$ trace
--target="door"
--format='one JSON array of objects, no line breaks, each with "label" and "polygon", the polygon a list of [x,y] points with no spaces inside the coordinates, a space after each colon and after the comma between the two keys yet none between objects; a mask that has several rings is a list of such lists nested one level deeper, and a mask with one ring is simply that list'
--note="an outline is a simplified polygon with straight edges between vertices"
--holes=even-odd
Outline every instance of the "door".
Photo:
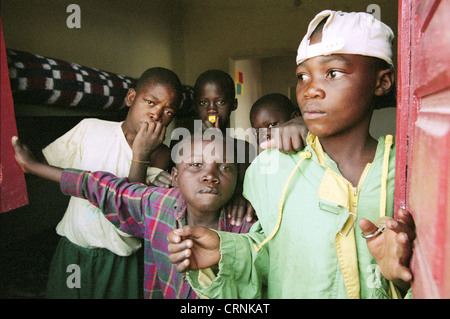
[{"label": "door", "polygon": [[415,242],[412,263],[414,278],[412,286],[414,298],[450,298],[450,211],[449,207],[450,191],[449,183],[450,131],[450,0],[399,0],[399,52],[397,133],[396,206],[405,205],[413,215],[416,225],[417,238]]}]

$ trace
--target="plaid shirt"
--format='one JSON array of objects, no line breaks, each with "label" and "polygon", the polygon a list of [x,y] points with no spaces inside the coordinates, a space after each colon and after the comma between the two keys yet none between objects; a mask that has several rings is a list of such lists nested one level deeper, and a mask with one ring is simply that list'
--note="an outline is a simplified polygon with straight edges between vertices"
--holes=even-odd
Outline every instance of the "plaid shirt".
[{"label": "plaid shirt", "polygon": [[[125,178],[118,178],[110,173],[102,172],[92,172],[70,169],[63,172],[60,185],[63,193],[69,195],[84,198],[101,209],[108,220],[123,232],[144,239],[144,261],[145,265],[144,282],[144,298],[197,298],[196,294],[185,278],[184,274],[179,273],[169,259],[167,236],[172,230],[186,225],[186,203],[177,188],[170,188],[148,187],[139,183],[131,183]],[[244,220],[239,227],[230,225],[222,209],[218,230],[238,233],[247,233],[252,225]]]}]

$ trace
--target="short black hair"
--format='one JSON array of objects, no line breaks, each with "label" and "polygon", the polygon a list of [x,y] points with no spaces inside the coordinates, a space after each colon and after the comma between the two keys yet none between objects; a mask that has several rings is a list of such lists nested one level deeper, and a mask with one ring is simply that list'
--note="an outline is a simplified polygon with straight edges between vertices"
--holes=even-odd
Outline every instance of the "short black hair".
[{"label": "short black hair", "polygon": [[223,88],[231,99],[235,99],[235,83],[231,76],[227,73],[223,71],[219,70],[212,69],[204,72],[200,74],[195,83],[194,88],[194,98],[197,99],[197,95],[201,88],[205,83],[217,83],[221,84]]},{"label": "short black hair", "polygon": [[299,108],[295,107],[291,100],[286,96],[280,93],[272,93],[263,96],[253,103],[250,112],[250,117],[256,112],[266,105],[271,105],[276,106],[288,119],[292,114],[292,113],[296,112],[300,115]]},{"label": "short black hair", "polygon": [[135,90],[138,91],[144,86],[151,84],[164,84],[172,88],[176,92],[177,96],[177,105],[179,105],[181,101],[182,95],[182,85],[180,80],[176,73],[168,69],[161,67],[154,67],[148,69],[142,73],[135,86]]}]

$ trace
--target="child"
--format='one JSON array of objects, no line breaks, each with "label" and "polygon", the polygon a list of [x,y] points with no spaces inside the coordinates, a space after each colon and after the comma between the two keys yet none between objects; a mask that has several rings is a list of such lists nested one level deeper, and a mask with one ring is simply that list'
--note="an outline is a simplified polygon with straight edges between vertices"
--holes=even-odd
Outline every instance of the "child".
[{"label": "child", "polygon": [[[197,296],[183,276],[176,271],[176,267],[170,263],[166,237],[169,232],[184,225],[203,226],[223,231],[240,232],[247,232],[252,225],[244,221],[240,227],[230,225],[226,220],[222,207],[233,197],[238,175],[237,168],[234,158],[228,159],[225,151],[226,140],[218,137],[211,141],[200,138],[192,138],[182,142],[190,147],[178,157],[172,170],[173,188],[146,187],[143,183],[128,183],[127,178],[117,178],[110,173],[73,170],[64,170],[37,162],[27,148],[21,145],[17,138],[13,138],[13,144],[18,162],[25,172],[60,182],[62,191],[68,195],[85,198],[104,212],[106,218],[123,232],[144,239],[145,259],[145,298],[196,298]],[[134,143],[140,145],[145,144],[145,134],[138,134]]]},{"label": "child", "polygon": [[[224,136],[229,136],[228,129],[230,125],[230,119],[231,113],[237,109],[238,102],[235,96],[235,84],[230,75],[223,71],[219,70],[208,70],[199,75],[194,86],[194,104],[195,112],[202,124],[202,129],[213,128],[219,129]],[[233,200],[227,208],[229,216],[232,224],[240,225],[245,214],[246,216],[249,223],[253,218],[254,213],[253,209],[241,195],[242,191],[242,184],[246,170],[250,162],[254,159],[256,151],[252,145],[244,140],[234,139],[235,143],[235,147],[238,153],[239,176],[239,180],[236,192],[237,193]],[[156,179],[154,183],[157,186],[170,186],[170,178],[168,172],[162,172]],[[189,128],[192,134],[198,128],[194,127]]]},{"label": "child", "polygon": [[[376,97],[381,96],[393,89],[392,53],[391,44],[393,37],[391,29],[367,13],[346,13],[327,10],[318,14],[310,24],[308,30],[299,47],[296,72],[298,80],[296,93],[301,112],[309,131],[306,148],[296,154],[285,154],[273,149],[261,153],[249,167],[244,185],[244,194],[255,208],[259,219],[250,234],[238,235],[212,231],[202,228],[183,228],[169,234],[171,261],[178,264],[178,271],[190,270],[186,276],[198,294],[211,298],[386,298],[395,296],[399,289],[406,290],[412,277],[408,265],[413,237],[411,216],[402,210],[399,214],[399,221],[381,219],[378,226],[370,223],[384,216],[393,217],[395,150],[391,147],[392,137],[380,138],[377,143],[369,134],[369,126]],[[194,271],[218,264],[218,272],[209,278],[209,282],[197,276],[204,271]],[[277,170],[268,172],[267,166],[278,163]],[[201,243],[208,243],[208,249],[198,250]]]},{"label": "child", "polygon": [[293,104],[289,98],[282,94],[276,93],[272,93],[259,98],[252,106],[250,113],[250,121],[252,126],[255,130],[258,145],[272,139],[271,129],[277,127],[286,122],[299,116],[299,111]]},{"label": "child", "polygon": [[[46,298],[142,298],[142,241],[114,228],[98,209],[85,200],[72,197],[65,214],[56,229],[61,238],[52,261],[47,288]],[[129,111],[124,122],[114,122],[95,119],[86,119],[42,150],[50,165],[90,170],[106,170],[120,176],[127,176],[133,159],[131,147],[142,123],[153,125],[160,133],[159,139],[164,139],[165,128],[172,120],[181,99],[181,84],[177,74],[164,68],[157,67],[146,70],[137,82],[136,87],[128,91],[126,101]],[[167,146],[162,145],[155,150],[151,156],[147,174],[151,180],[162,170],[166,168],[170,158],[170,152]],[[66,268],[73,263],[81,266],[81,287],[76,289],[68,287],[66,282],[69,275]]]}]

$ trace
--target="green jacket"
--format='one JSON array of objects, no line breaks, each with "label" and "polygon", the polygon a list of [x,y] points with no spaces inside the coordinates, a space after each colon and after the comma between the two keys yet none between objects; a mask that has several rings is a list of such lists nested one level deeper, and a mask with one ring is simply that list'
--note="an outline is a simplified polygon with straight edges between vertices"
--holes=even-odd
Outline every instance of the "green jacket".
[{"label": "green jacket", "polygon": [[[395,150],[389,143],[385,149],[385,137],[380,137],[374,161],[368,164],[361,177],[359,184],[354,186],[342,177],[335,162],[324,153],[317,137],[309,135],[306,148],[295,155],[283,154],[275,149],[266,151],[259,155],[248,169],[244,185],[244,194],[256,210],[259,220],[252,228],[249,234],[234,234],[219,232],[221,256],[217,275],[205,277],[205,272],[190,271],[187,277],[196,292],[207,298],[389,298],[389,284],[381,275],[378,267],[368,250],[365,239],[361,237],[357,219],[364,217],[374,222],[382,215],[393,217]],[[382,179],[384,162],[386,175]]]}]

